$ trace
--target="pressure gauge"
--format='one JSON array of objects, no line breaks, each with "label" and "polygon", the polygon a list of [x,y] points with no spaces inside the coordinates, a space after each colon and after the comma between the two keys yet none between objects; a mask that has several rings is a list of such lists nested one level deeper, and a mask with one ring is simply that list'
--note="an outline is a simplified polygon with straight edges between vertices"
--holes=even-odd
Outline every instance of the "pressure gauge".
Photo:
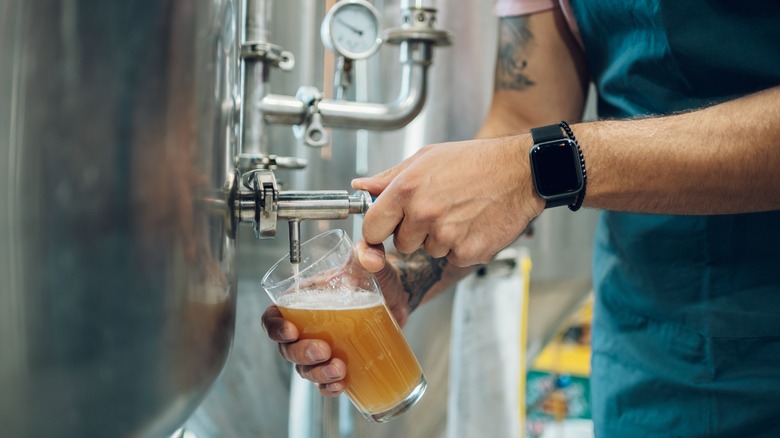
[{"label": "pressure gauge", "polygon": [[341,56],[352,59],[363,59],[367,58],[376,52],[381,44],[379,17],[377,9],[371,4],[364,0],[340,0],[330,10],[323,21],[321,28],[321,35],[324,46]]}]

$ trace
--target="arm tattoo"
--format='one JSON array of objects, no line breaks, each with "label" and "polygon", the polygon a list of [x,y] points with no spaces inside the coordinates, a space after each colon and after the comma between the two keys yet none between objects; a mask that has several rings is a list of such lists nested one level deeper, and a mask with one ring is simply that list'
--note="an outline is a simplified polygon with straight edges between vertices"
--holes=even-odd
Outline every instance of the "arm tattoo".
[{"label": "arm tattoo", "polygon": [[534,38],[528,26],[528,17],[508,17],[500,19],[499,32],[499,44],[495,75],[495,89],[523,90],[535,85],[525,72],[527,65],[526,58],[530,50]]},{"label": "arm tattoo", "polygon": [[400,278],[404,291],[407,295],[408,304],[411,311],[415,310],[426,294],[442,277],[442,273],[449,261],[445,258],[435,259],[421,249],[409,255],[396,253],[388,254],[388,257],[392,257],[395,261],[395,265],[400,272]]}]

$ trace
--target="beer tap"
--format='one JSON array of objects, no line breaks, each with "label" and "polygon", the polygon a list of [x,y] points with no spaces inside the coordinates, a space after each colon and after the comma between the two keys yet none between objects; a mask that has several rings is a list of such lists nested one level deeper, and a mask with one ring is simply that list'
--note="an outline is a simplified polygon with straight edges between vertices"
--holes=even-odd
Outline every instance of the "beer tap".
[{"label": "beer tap", "polygon": [[228,232],[234,236],[239,222],[252,222],[256,238],[261,239],[273,238],[276,234],[277,221],[288,220],[290,247],[290,263],[299,263],[301,254],[300,223],[304,220],[328,220],[345,219],[351,214],[365,214],[372,202],[371,195],[364,191],[359,191],[351,195],[345,190],[280,191],[273,172],[265,169],[257,169],[241,174],[238,170],[234,173],[227,192],[227,203],[229,207],[229,225]]}]

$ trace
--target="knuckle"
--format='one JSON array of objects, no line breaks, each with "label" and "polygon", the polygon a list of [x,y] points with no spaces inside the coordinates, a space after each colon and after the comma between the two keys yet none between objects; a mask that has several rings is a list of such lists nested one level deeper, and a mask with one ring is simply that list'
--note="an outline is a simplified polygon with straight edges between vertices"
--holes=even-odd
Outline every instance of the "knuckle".
[{"label": "knuckle", "polygon": [[423,247],[427,253],[431,256],[435,258],[441,258],[447,255],[449,249],[441,244],[433,237],[429,236],[424,243]]},{"label": "knuckle", "polygon": [[396,234],[393,239],[394,245],[397,251],[404,254],[409,254],[415,251],[418,247],[412,244],[402,235]]},{"label": "knuckle", "polygon": [[440,227],[436,235],[436,241],[441,245],[445,247],[454,248],[458,246],[458,244],[460,233],[452,226],[443,226],[445,227]]},{"label": "knuckle", "polygon": [[450,251],[447,257],[448,261],[452,264],[458,267],[467,267],[475,264],[478,257],[477,253],[472,250],[465,244],[464,244]]},{"label": "knuckle", "polygon": [[435,224],[438,219],[443,215],[445,210],[444,206],[436,202],[430,202],[423,205],[418,205],[416,209],[414,210],[417,221],[424,223]]},{"label": "knuckle", "polygon": [[423,155],[427,153],[428,153],[435,148],[435,145],[433,144],[427,144],[419,149],[416,154],[417,155]]},{"label": "knuckle", "polygon": [[410,199],[415,192],[418,185],[414,179],[404,175],[403,175],[396,178],[393,183],[395,191],[395,196],[396,202],[400,205],[405,205],[407,200]]}]

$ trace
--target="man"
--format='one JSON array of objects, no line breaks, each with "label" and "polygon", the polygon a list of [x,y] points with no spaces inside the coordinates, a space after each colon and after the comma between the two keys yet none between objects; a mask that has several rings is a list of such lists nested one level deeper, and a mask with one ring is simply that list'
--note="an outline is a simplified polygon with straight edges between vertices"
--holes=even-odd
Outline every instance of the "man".
[{"label": "man", "polygon": [[[575,136],[584,157],[584,188],[566,203],[604,210],[597,233],[594,256],[594,308],[592,374],[592,409],[597,436],[779,436],[777,401],[780,397],[780,319],[776,315],[780,300],[780,134],[780,4],[773,2],[712,0],[623,2],[619,0],[578,1],[560,8],[549,1],[499,2],[496,10],[514,15],[500,19],[500,43],[493,103],[478,140],[428,146],[397,166],[371,178],[356,180],[353,185],[379,196],[365,218],[359,251],[364,265],[375,272],[400,324],[418,304],[462,278],[472,265],[485,262],[516,238],[545,207],[561,203],[540,198],[539,172],[557,170],[530,162],[529,151],[536,142],[527,131],[564,120],[571,122],[571,133],[561,129],[561,138]],[[297,330],[271,306],[262,319],[266,329],[303,376],[320,384],[322,393],[333,396],[343,390],[344,363],[330,359],[329,346],[320,340],[297,341]],[[582,112],[589,75],[598,88],[600,122],[574,124]],[[381,243],[392,234],[399,255],[384,255]],[[484,164],[472,165],[476,154]]]}]

